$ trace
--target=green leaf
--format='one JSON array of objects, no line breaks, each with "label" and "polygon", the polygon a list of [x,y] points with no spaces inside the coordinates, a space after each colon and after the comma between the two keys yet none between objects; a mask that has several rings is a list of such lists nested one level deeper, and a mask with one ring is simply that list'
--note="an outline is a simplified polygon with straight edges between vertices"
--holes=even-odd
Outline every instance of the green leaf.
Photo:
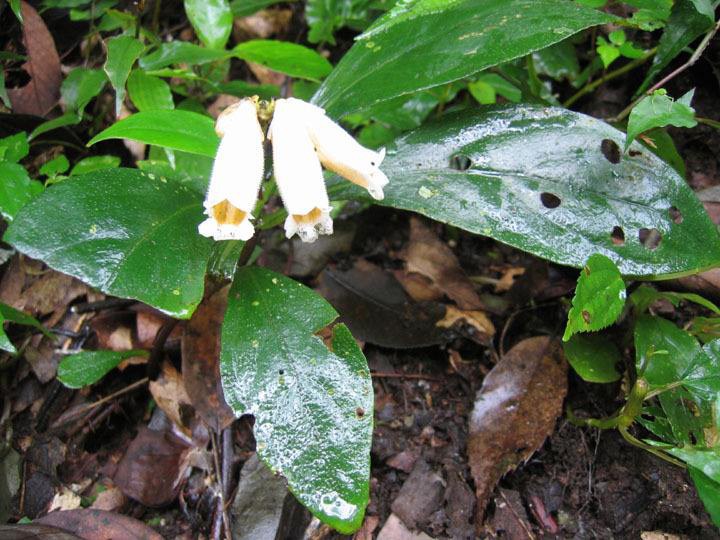
[{"label": "green leaf", "polygon": [[185,11],[197,35],[204,45],[212,49],[224,49],[232,29],[233,17],[228,0],[184,0]]},{"label": "green leaf", "polygon": [[572,81],[580,74],[580,68],[575,48],[570,38],[540,50],[534,53],[535,66],[538,73],[546,75],[556,80],[568,79]]},{"label": "green leaf", "polygon": [[631,294],[629,299],[634,306],[637,313],[640,314],[648,310],[652,303],[662,299],[671,302],[673,306],[678,307],[682,301],[687,301],[692,302],[712,311],[716,314],[720,315],[720,309],[714,303],[695,293],[683,293],[659,291],[648,285],[641,285]]},{"label": "green leaf", "polygon": [[40,167],[39,172],[42,175],[53,177],[68,171],[70,167],[69,161],[65,156],[61,154],[45,163]]},{"label": "green leaf", "polygon": [[134,105],[139,111],[160,110],[162,109],[167,110],[174,108],[174,102],[169,85],[159,77],[148,75],[142,69],[136,69],[131,72],[127,82],[127,87],[130,98]]},{"label": "green leaf", "polygon": [[[569,110],[522,105],[487,108],[481,111],[462,111],[444,116],[440,121],[429,123],[396,141],[396,149],[390,152],[381,167],[390,180],[380,204],[418,212],[431,218],[497,240],[561,264],[582,267],[589,256],[599,252],[612,259],[624,275],[653,276],[692,272],[720,264],[720,239],[713,223],[685,181],[667,164],[640,146],[619,161],[624,134],[603,122]],[[335,200],[367,199],[364,191],[344,182],[332,185]],[[662,236],[657,246],[648,241],[653,228]]]},{"label": "green leaf", "polygon": [[236,415],[253,414],[258,455],[272,470],[286,477],[290,490],[311,512],[343,534],[350,534],[361,525],[369,496],[370,449],[373,417],[373,390],[366,360],[346,327],[341,324],[334,326],[332,352],[314,334],[337,318],[335,310],[312,290],[286,277],[258,267],[243,267],[238,270],[232,285],[222,330],[221,373],[225,398]]},{"label": "green leaf", "polygon": [[12,105],[10,101],[9,95],[7,93],[7,87],[6,89],[4,70],[0,70],[0,100],[4,104],[6,108],[11,109]]},{"label": "green leaf", "polygon": [[24,23],[22,13],[21,4],[21,0],[9,0],[9,4],[11,9],[18,21],[22,24]]},{"label": "green leaf", "polygon": [[171,65],[177,64],[200,65],[228,58],[230,54],[228,51],[211,49],[205,48],[192,43],[181,41],[174,41],[167,43],[163,43],[156,48],[153,52],[140,59],[139,66],[148,71],[152,71],[161,69]]},{"label": "green leaf", "polygon": [[581,332],[597,331],[614,323],[622,311],[625,304],[626,294],[625,284],[619,270],[612,260],[602,254],[594,254],[589,258],[578,279],[576,290],[572,302],[572,307],[568,315],[568,321],[562,341],[568,341],[573,334]]},{"label": "green leaf", "polygon": [[674,0],[624,0],[625,3],[634,7],[639,8],[632,15],[629,22],[643,30],[652,31],[664,26],[670,16],[673,3]]},{"label": "green leaf", "polygon": [[76,389],[91,385],[97,382],[124,360],[136,356],[147,356],[147,351],[141,350],[118,351],[104,350],[97,351],[85,351],[65,356],[61,361],[58,367],[57,379],[68,388]]},{"label": "green leaf", "polygon": [[691,335],[666,319],[646,315],[637,320],[635,330],[636,363],[638,372],[649,384],[651,390],[674,384],[681,384],[698,400],[714,399],[720,391],[720,342],[714,341],[701,348],[697,340]]},{"label": "green leaf", "polygon": [[615,60],[619,58],[621,54],[619,49],[601,36],[597,38],[596,51],[601,59],[604,67],[606,68],[610,66]]},{"label": "green leaf", "polygon": [[139,300],[178,318],[188,318],[202,298],[205,271],[212,243],[197,233],[197,226],[203,219],[201,194],[160,177],[133,169],[120,168],[94,172],[87,175],[72,177],[52,187],[24,207],[7,230],[4,239],[26,255],[43,261],[51,267],[82,280],[108,294]]},{"label": "green leaf", "polygon": [[699,496],[703,503],[715,526],[720,527],[720,482],[712,479],[699,469],[691,466],[688,471],[697,490]]},{"label": "green leaf", "polygon": [[481,74],[476,81],[468,85],[468,89],[480,104],[490,104],[495,103],[497,93],[512,102],[519,102],[522,98],[522,93],[520,89],[499,75],[494,73]]},{"label": "green leaf", "polygon": [[720,338],[720,317],[696,317],[692,319],[687,331],[698,338],[703,344]]},{"label": "green leaf", "polygon": [[100,133],[88,142],[88,146],[104,140],[116,138],[128,139],[215,158],[219,139],[215,132],[213,119],[197,113],[179,110],[155,110],[137,113],[117,122]]},{"label": "green leaf", "polygon": [[590,26],[611,22],[613,18],[601,12],[560,0],[458,0],[447,2],[432,0],[418,0],[414,2],[401,2],[363,34],[335,68],[314,97],[314,102],[325,108],[333,118],[368,108],[381,101],[464,78],[489,67],[521,57],[560,41]]},{"label": "green leaf", "polygon": [[334,46],[335,42],[333,32],[342,27],[351,20],[365,19],[372,0],[308,0],[305,10],[305,15],[309,28],[308,39],[311,43],[328,42]]},{"label": "green leaf", "polygon": [[20,132],[13,135],[0,139],[0,160],[12,163],[17,163],[29,154],[29,148],[28,137],[25,132]]},{"label": "green leaf", "polygon": [[76,176],[93,172],[105,169],[110,169],[120,167],[121,160],[119,157],[110,155],[103,155],[101,156],[93,156],[85,158],[76,163],[69,174],[72,176]]},{"label": "green leaf", "polygon": [[671,454],[687,463],[691,468],[695,468],[704,474],[709,479],[716,483],[720,483],[720,447],[706,448],[708,449],[686,445],[686,446],[668,449],[667,451]]},{"label": "green leaf", "polygon": [[[238,97],[248,97],[257,95],[262,99],[268,99],[281,97],[280,90],[278,86],[270,84],[254,84],[239,80],[217,83],[218,92],[232,95]],[[300,97],[296,94],[292,94],[296,97]]]},{"label": "green leaf", "polygon": [[121,108],[125,95],[125,83],[134,63],[139,57],[144,50],[144,45],[134,38],[126,35],[122,35],[109,39],[107,43],[107,58],[104,69],[112,85],[116,92],[115,109],[116,115],[120,114]]},{"label": "green leaf", "polygon": [[267,7],[285,1],[283,0],[231,0],[230,7],[234,16],[238,18],[251,15]]},{"label": "green leaf", "polygon": [[644,80],[636,92],[636,96],[644,92],[663,69],[690,44],[701,35],[711,29],[714,24],[714,15],[711,8],[709,13],[699,11],[693,0],[677,0],[668,23],[661,36],[653,63]]},{"label": "green leaf", "polygon": [[292,76],[312,80],[320,80],[329,74],[332,70],[332,66],[327,59],[311,49],[291,42],[258,39],[241,43],[232,50],[233,55],[239,59],[260,64],[272,70]]},{"label": "green leaf", "polygon": [[101,92],[105,85],[107,80],[104,71],[85,68],[75,68],[70,72],[61,85],[61,92],[62,98],[68,110],[73,112],[82,113],[89,102]]},{"label": "green leaf", "polygon": [[622,357],[619,350],[613,343],[603,336],[597,335],[573,335],[567,342],[563,343],[563,348],[569,362],[575,371],[586,381],[596,383],[610,383],[618,380],[622,377],[615,366],[622,364]]},{"label": "green leaf", "polygon": [[31,133],[28,138],[29,140],[33,140],[42,134],[52,131],[61,127],[78,124],[82,119],[81,115],[73,111],[64,113],[60,116],[42,123],[37,126]]},{"label": "green leaf", "polygon": [[19,210],[44,190],[43,184],[30,179],[25,168],[18,164],[0,161],[0,213],[5,220],[12,221]]},{"label": "green leaf", "polygon": [[4,330],[4,322],[10,322],[27,326],[31,326],[39,330],[51,340],[55,337],[48,332],[42,324],[33,317],[25,313],[0,302],[0,349],[15,354],[16,349],[9,339]]},{"label": "green leaf", "polygon": [[625,143],[625,151],[629,148],[632,141],[639,135],[649,129],[671,125],[678,127],[693,127],[697,125],[695,118],[695,111],[690,105],[694,92],[694,88],[676,101],[669,97],[665,91],[661,89],[656,91],[651,95],[644,98],[632,109],[628,121],[627,136]]}]

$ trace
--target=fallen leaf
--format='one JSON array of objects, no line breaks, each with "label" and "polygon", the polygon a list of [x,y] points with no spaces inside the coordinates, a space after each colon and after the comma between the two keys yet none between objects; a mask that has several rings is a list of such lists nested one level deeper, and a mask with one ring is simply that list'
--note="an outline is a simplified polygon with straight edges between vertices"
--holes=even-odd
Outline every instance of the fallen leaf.
[{"label": "fallen leaf", "polygon": [[81,497],[70,489],[62,485],[59,492],[56,493],[50,504],[48,512],[73,510],[79,508],[81,504]]},{"label": "fallen leaf", "polygon": [[262,10],[250,16],[235,19],[233,27],[233,36],[236,42],[240,42],[258,38],[262,39],[266,39],[274,35],[282,34],[286,32],[289,26],[292,16],[292,10],[288,9],[276,9],[272,10]]},{"label": "fallen leaf", "polygon": [[444,296],[443,292],[434,285],[431,279],[421,274],[407,272],[406,270],[396,270],[392,273],[400,283],[411,298],[417,302],[432,301],[441,301]]},{"label": "fallen leaf", "polygon": [[67,511],[54,512],[34,521],[34,524],[49,525],[73,534],[84,540],[101,540],[130,538],[140,540],[162,540],[162,536],[143,523],[130,517],[106,511],[93,509],[79,509]]},{"label": "fallen leaf", "polygon": [[287,76],[281,73],[272,70],[262,65],[251,62],[246,62],[249,69],[261,84],[271,84],[281,86],[285,83]]},{"label": "fallen leaf", "polygon": [[[143,349],[152,349],[157,334],[163,326],[171,320],[171,318],[154,309],[142,304],[138,304],[132,307],[136,314],[136,328],[137,342],[134,348]],[[166,340],[165,345],[165,349],[171,349],[178,348],[184,331],[184,324],[181,322],[175,326]]]},{"label": "fallen leaf", "polygon": [[419,459],[407,479],[403,484],[397,496],[392,503],[391,508],[393,514],[398,516],[410,529],[417,529],[426,524],[431,515],[441,507],[444,498],[445,482],[441,476],[429,466],[425,460]]},{"label": "fallen leaf", "polygon": [[444,342],[441,330],[436,327],[436,323],[443,315],[443,306],[436,304],[419,304],[412,301],[392,274],[360,258],[351,269],[344,271],[330,267],[325,269],[319,276],[318,292],[326,298],[341,315],[341,319],[349,328],[356,339],[391,348],[412,348],[432,345]]},{"label": "fallen leaf", "polygon": [[521,499],[520,495],[517,491],[505,489],[499,489],[499,494],[495,499],[495,512],[491,521],[487,527],[488,532],[492,537],[507,538],[515,540],[520,540],[524,539],[531,540],[535,540],[528,516]]},{"label": "fallen leaf", "polygon": [[379,524],[379,518],[376,516],[371,516],[366,516],[362,526],[353,536],[353,540],[373,540],[374,535],[373,534],[377,528]]},{"label": "fallen leaf", "polygon": [[60,87],[62,80],[60,61],[53,38],[43,20],[34,8],[26,2],[21,1],[21,10],[24,22],[23,27],[23,41],[27,60],[22,67],[30,77],[30,81],[24,86],[20,88],[10,88],[7,92],[11,102],[13,112],[19,114],[30,114],[44,117],[57,103],[60,97]]},{"label": "fallen leaf", "polygon": [[92,318],[89,323],[97,338],[97,348],[118,351],[132,350],[137,348],[133,336],[133,328],[135,325],[135,314],[131,312],[119,312],[115,311],[98,315]]},{"label": "fallen leaf", "polygon": [[0,524],[0,537],[6,540],[83,540],[79,537],[69,533],[59,528],[46,525],[41,525],[36,522],[29,524],[7,525]]},{"label": "fallen leaf", "polygon": [[90,508],[94,509],[108,511],[117,511],[123,508],[127,502],[127,498],[119,488],[113,486],[99,493]]},{"label": "fallen leaf", "polygon": [[219,433],[236,419],[224,398],[219,371],[220,333],[227,302],[229,286],[218,291],[201,303],[186,326],[182,339],[182,369],[185,388],[192,404],[199,415],[211,429]]},{"label": "fallen leaf", "polygon": [[487,375],[476,397],[474,408],[469,420],[468,458],[475,484],[477,501],[476,528],[480,534],[486,505],[495,486],[502,476],[530,457],[553,431],[557,417],[562,413],[562,404],[567,391],[567,364],[558,341],[545,337],[534,337],[526,339],[515,345]]},{"label": "fallen leaf", "polygon": [[513,286],[515,282],[516,277],[524,275],[526,271],[526,269],[522,267],[512,267],[504,270],[500,278],[495,285],[495,291],[496,293],[509,291]]},{"label": "fallen leaf", "polygon": [[185,443],[168,433],[141,427],[137,435],[130,444],[118,466],[113,479],[114,483],[128,496],[147,506],[158,507],[168,504],[176,498],[182,479],[186,471],[180,467],[189,448]]},{"label": "fallen leaf", "polygon": [[462,269],[457,258],[448,245],[444,242],[418,218],[414,217],[410,219],[410,240],[401,255],[406,264],[408,272],[413,272],[421,274],[429,278],[433,284],[450,298],[462,309],[476,310],[482,308],[482,304],[474,285]]},{"label": "fallen leaf", "polygon": [[391,514],[386,521],[377,537],[377,540],[433,540],[431,537],[423,532],[415,533],[409,530],[395,514]]},{"label": "fallen leaf", "polygon": [[459,323],[469,325],[474,331],[472,336],[474,340],[480,343],[488,343],[489,339],[495,334],[495,328],[493,324],[484,312],[476,310],[460,310],[449,304],[446,311],[445,317],[436,323],[439,328],[450,328]]},{"label": "fallen leaf", "polygon": [[720,268],[716,268],[701,273],[672,280],[667,286],[694,292],[713,299],[720,300]]}]

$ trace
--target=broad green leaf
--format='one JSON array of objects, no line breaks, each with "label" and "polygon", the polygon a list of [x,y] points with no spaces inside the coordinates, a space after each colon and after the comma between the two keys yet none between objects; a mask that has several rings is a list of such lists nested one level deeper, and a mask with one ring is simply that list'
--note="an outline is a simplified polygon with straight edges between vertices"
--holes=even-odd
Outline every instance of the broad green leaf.
[{"label": "broad green leaf", "polygon": [[[624,275],[665,277],[669,274],[688,273],[720,264],[720,237],[702,206],[682,178],[668,165],[638,144],[630,155],[620,156],[625,135],[603,122],[565,109],[521,105],[488,108],[481,111],[462,111],[444,116],[440,121],[428,123],[396,141],[396,150],[390,151],[381,167],[390,180],[380,204],[418,212],[431,218],[497,240],[561,264],[582,267],[590,255],[600,252],[612,259]],[[335,200],[368,199],[364,191],[344,182],[332,186]]]},{"label": "broad green leaf", "polygon": [[625,3],[637,8],[630,18],[629,23],[637,26],[643,30],[651,31],[664,27],[670,16],[674,0],[624,0]]},{"label": "broad green leaf", "polygon": [[646,132],[640,140],[641,144],[672,166],[682,178],[686,178],[686,169],[684,160],[679,154],[672,138],[665,128],[656,128]]},{"label": "broad green leaf", "polygon": [[634,139],[642,133],[650,129],[667,126],[686,127],[690,128],[696,126],[695,111],[690,105],[695,90],[690,91],[677,100],[673,100],[664,90],[660,89],[640,101],[632,110],[629,116],[627,130],[627,137],[625,143],[625,150],[627,150]]},{"label": "broad green leaf", "polygon": [[71,176],[76,176],[93,172],[105,169],[110,169],[120,167],[121,160],[119,157],[110,155],[103,155],[101,156],[93,156],[85,158],[75,164],[70,173]]},{"label": "broad green leaf", "polygon": [[712,479],[699,469],[691,466],[688,471],[697,490],[699,496],[703,503],[715,526],[720,527],[720,482]]},{"label": "broad green leaf", "polygon": [[672,448],[666,451],[682,460],[693,468],[697,469],[715,483],[720,483],[720,446],[716,446],[712,448],[702,448],[686,445],[687,446]]},{"label": "broad green leaf", "polygon": [[171,65],[177,64],[200,65],[220,60],[226,59],[230,54],[228,51],[205,48],[189,42],[179,41],[175,41],[167,43],[163,43],[151,53],[140,59],[139,66],[148,71],[152,71],[161,69]]},{"label": "broad green leaf", "polygon": [[698,338],[703,344],[720,338],[720,317],[695,317],[691,322],[688,328],[688,332]]},{"label": "broad green leaf", "polygon": [[10,322],[27,326],[31,326],[39,330],[45,335],[51,339],[54,337],[49,333],[42,324],[33,317],[22,312],[3,303],[0,303],[0,349],[11,353],[15,353],[16,349],[7,336],[4,329],[4,322]]},{"label": "broad green leaf", "polygon": [[[280,90],[278,86],[270,84],[254,84],[239,80],[217,83],[217,88],[219,93],[229,94],[238,97],[248,97],[257,95],[262,99],[281,98]],[[300,97],[296,94],[292,94],[296,97]]]},{"label": "broad green leaf", "polygon": [[333,35],[334,31],[342,27],[351,20],[358,20],[367,18],[369,8],[372,0],[308,0],[305,9],[305,15],[309,28],[308,39],[311,43],[328,42],[334,45],[335,40]]},{"label": "broad green leaf", "polygon": [[601,12],[561,0],[456,0],[448,3],[435,0],[419,0],[400,3],[363,34],[335,68],[314,97],[314,102],[325,108],[331,116],[336,117],[368,108],[381,101],[464,78],[485,69],[531,53],[560,41],[590,26],[611,22],[613,18]]},{"label": "broad green leaf", "polygon": [[707,400],[695,395],[685,387],[677,387],[663,392],[657,397],[669,423],[673,436],[670,442],[677,444],[698,445],[710,445],[712,440],[717,437],[717,430],[715,426],[716,411],[715,406],[715,400]]},{"label": "broad green leaf", "polygon": [[139,300],[178,318],[188,318],[202,298],[205,270],[212,243],[197,233],[197,226],[203,219],[201,194],[164,178],[132,169],[118,168],[72,177],[50,188],[23,208],[6,232],[4,240],[28,256],[39,259],[55,269],[78,278],[108,294]]},{"label": "broad green leaf", "polygon": [[255,417],[254,428],[258,455],[274,471],[287,479],[290,490],[315,515],[342,533],[348,534],[360,527],[369,496],[370,451],[373,411],[373,390],[366,360],[346,327],[341,324],[334,326],[332,352],[327,348],[320,337],[313,335],[338,317],[335,310],[312,290],[286,277],[258,267],[243,267],[237,271],[230,293],[222,331],[221,374],[225,398],[236,415],[251,414]]},{"label": "broad green leaf", "polygon": [[468,90],[479,103],[484,104],[495,104],[498,93],[509,101],[514,102],[519,102],[522,98],[522,91],[499,75],[494,73],[487,73],[479,76],[476,81],[468,84]]},{"label": "broad green leaf", "polygon": [[9,0],[9,4],[11,9],[18,21],[22,24],[24,23],[22,13],[21,4],[21,0]]},{"label": "broad green leaf", "polygon": [[20,132],[13,135],[0,139],[0,160],[12,163],[17,163],[29,154],[29,150],[28,135],[24,132]]},{"label": "broad green leaf", "polygon": [[329,74],[332,70],[332,66],[329,61],[312,49],[290,42],[258,39],[241,43],[231,50],[234,56],[243,60],[260,64],[272,70],[292,76],[312,80],[320,80]]},{"label": "broad green leaf", "polygon": [[121,108],[125,95],[125,83],[134,63],[139,57],[144,50],[144,45],[134,38],[126,35],[122,35],[107,40],[107,58],[104,69],[112,85],[116,92],[115,109],[116,115],[120,114]]},{"label": "broad green leaf", "polygon": [[568,361],[575,370],[585,381],[597,383],[610,383],[618,380],[622,377],[615,366],[622,364],[622,357],[617,347],[604,336],[596,335],[573,335],[567,342],[563,343],[563,348]]},{"label": "broad green leaf", "polygon": [[234,16],[238,18],[251,15],[267,7],[285,1],[283,0],[231,0],[230,7]]},{"label": "broad green leaf", "polygon": [[711,29],[714,23],[714,16],[711,8],[709,13],[696,9],[696,2],[692,0],[676,0],[671,16],[658,44],[657,51],[652,64],[643,82],[635,94],[638,95],[645,91],[650,86],[652,82],[665,67],[690,44],[701,35]]},{"label": "broad green leaf", "polygon": [[124,360],[136,356],[147,356],[147,351],[141,350],[118,351],[104,350],[97,351],[85,351],[65,356],[61,361],[58,367],[57,379],[68,388],[76,389],[91,385],[97,382]]},{"label": "broad green leaf", "polygon": [[134,114],[114,124],[97,135],[89,141],[88,146],[104,140],[117,138],[128,139],[215,158],[219,139],[214,129],[214,122],[212,118],[192,112],[179,110],[152,110]]},{"label": "broad green leaf", "polygon": [[594,254],[589,259],[580,273],[568,318],[566,329],[562,341],[568,341],[573,334],[581,332],[597,331],[613,324],[621,313],[625,304],[626,294],[625,284],[619,270],[612,260],[601,254]]},{"label": "broad green leaf", "polygon": [[60,116],[42,123],[37,126],[31,133],[28,138],[29,140],[33,140],[40,135],[62,127],[78,124],[82,119],[81,115],[73,111],[64,113]]},{"label": "broad green leaf", "polygon": [[678,307],[682,301],[692,302],[706,308],[716,314],[720,315],[720,309],[714,303],[695,293],[684,293],[660,291],[648,285],[641,285],[631,294],[629,299],[634,306],[637,313],[640,314],[648,310],[651,304],[659,300],[665,300],[670,302],[673,306]]},{"label": "broad green leaf", "polygon": [[720,342],[714,341],[702,347],[694,337],[666,319],[646,315],[638,319],[635,328],[636,363],[638,372],[649,384],[652,390],[672,384],[680,384],[689,390],[699,400],[713,399],[720,390]]},{"label": "broad green leaf", "polygon": [[42,175],[53,177],[66,172],[69,170],[70,166],[69,162],[66,156],[61,154],[45,163],[40,167],[39,172]]},{"label": "broad green leaf", "polygon": [[127,82],[127,87],[130,98],[133,103],[140,112],[144,111],[164,109],[167,110],[174,108],[174,102],[169,85],[159,77],[148,75],[142,69],[136,69],[131,72]]},{"label": "broad green leaf", "polygon": [[580,68],[575,48],[570,38],[540,50],[533,54],[535,66],[538,73],[546,75],[556,80],[568,79],[572,81],[580,74]]},{"label": "broad green leaf", "polygon": [[101,92],[107,81],[105,73],[99,70],[84,68],[75,68],[70,72],[61,85],[61,96],[67,108],[71,111],[82,113],[89,102]]},{"label": "broad green leaf", "polygon": [[606,39],[601,36],[597,38],[596,51],[601,59],[604,67],[606,68],[610,66],[615,60],[619,58],[621,54],[619,48],[613,44],[608,42]]},{"label": "broad green leaf", "polygon": [[34,180],[30,179],[25,168],[18,164],[8,162],[0,161],[0,213],[5,220],[12,221],[19,210],[44,190],[43,184]]},{"label": "broad green leaf", "polygon": [[184,0],[185,11],[197,35],[204,45],[212,49],[224,49],[232,29],[233,17],[228,0]]}]

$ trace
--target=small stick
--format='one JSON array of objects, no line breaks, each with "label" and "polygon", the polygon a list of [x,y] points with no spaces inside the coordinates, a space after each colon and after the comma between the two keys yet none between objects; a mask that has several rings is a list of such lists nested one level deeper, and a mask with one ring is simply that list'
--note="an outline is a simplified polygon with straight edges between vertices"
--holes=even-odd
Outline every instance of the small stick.
[{"label": "small stick", "polygon": [[99,311],[107,309],[127,307],[128,306],[137,303],[136,300],[116,298],[111,298],[98,301],[81,303],[71,306],[71,312],[79,314]]},{"label": "small stick", "polygon": [[396,378],[417,379],[421,379],[437,381],[440,381],[444,379],[434,376],[419,374],[408,374],[388,372],[379,372],[375,371],[370,373],[372,377],[381,378]]}]

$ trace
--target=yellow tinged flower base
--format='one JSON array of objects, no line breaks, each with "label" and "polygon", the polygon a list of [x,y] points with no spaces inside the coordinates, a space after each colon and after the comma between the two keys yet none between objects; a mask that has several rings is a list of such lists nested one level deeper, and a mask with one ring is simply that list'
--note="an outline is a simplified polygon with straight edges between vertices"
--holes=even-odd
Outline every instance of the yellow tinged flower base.
[{"label": "yellow tinged flower base", "polygon": [[225,200],[220,203],[212,207],[212,215],[219,225],[230,225],[237,226],[246,218],[247,213],[233,206],[228,200]]},{"label": "yellow tinged flower base", "polygon": [[311,225],[316,223],[320,221],[322,213],[320,209],[316,207],[308,213],[303,215],[293,214],[292,216],[295,221],[298,225]]}]

